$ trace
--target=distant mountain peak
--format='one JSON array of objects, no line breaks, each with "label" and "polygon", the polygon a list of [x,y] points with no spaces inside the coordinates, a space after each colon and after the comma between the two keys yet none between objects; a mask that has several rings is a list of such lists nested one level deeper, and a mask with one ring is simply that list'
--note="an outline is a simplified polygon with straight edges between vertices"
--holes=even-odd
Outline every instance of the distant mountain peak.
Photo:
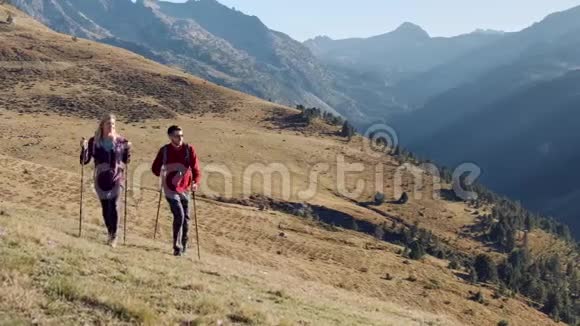
[{"label": "distant mountain peak", "polygon": [[423,30],[419,25],[409,22],[403,22],[396,30],[396,31],[403,30]]},{"label": "distant mountain peak", "polygon": [[201,4],[210,5],[227,8],[229,9],[229,7],[228,7],[216,0],[189,0],[184,3],[186,4]]},{"label": "distant mountain peak", "polygon": [[399,32],[416,32],[427,33],[422,27],[416,24],[409,22],[404,22],[394,31]]},{"label": "distant mountain peak", "polygon": [[136,3],[136,4],[155,9],[158,9],[159,5],[157,0],[137,0]]},{"label": "distant mountain peak", "polygon": [[423,38],[425,37],[429,38],[430,37],[428,33],[421,27],[413,23],[407,22],[402,23],[399,27],[389,34],[398,34],[403,35],[409,37],[419,37]]},{"label": "distant mountain peak", "polygon": [[500,30],[486,29],[477,29],[471,33],[473,34],[477,34],[492,35],[501,35],[505,34],[505,32]]},{"label": "distant mountain peak", "polygon": [[334,41],[331,37],[324,35],[319,35],[307,40],[303,43],[310,42],[325,42]]}]

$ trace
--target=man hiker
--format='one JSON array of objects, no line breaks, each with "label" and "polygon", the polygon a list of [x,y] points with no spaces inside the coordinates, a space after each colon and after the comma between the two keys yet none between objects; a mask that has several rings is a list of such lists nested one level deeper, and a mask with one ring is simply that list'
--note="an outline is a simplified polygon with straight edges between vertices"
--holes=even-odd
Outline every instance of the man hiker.
[{"label": "man hiker", "polygon": [[170,143],[162,147],[159,151],[152,165],[152,172],[157,176],[162,178],[162,186],[173,215],[173,247],[175,256],[180,256],[184,254],[187,248],[190,217],[189,214],[190,196],[190,192],[196,192],[198,188],[201,177],[200,164],[195,150],[192,145],[184,143],[184,137],[183,130],[179,126],[173,125],[167,131]]},{"label": "man hiker", "polygon": [[117,246],[118,212],[118,204],[121,186],[126,177],[125,172],[131,156],[131,142],[116,132],[116,120],[115,116],[111,114],[107,114],[100,121],[93,137],[90,138],[88,142],[84,137],[81,142],[80,164],[87,165],[93,159],[95,165],[94,178],[95,189],[100,201],[102,209],[102,213],[108,233],[108,238],[107,243],[113,248]]}]

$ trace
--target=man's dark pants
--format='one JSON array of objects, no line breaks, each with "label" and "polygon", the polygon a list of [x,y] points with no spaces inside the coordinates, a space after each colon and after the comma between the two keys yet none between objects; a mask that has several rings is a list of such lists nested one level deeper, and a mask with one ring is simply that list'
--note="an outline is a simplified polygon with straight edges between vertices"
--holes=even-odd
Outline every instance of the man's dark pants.
[{"label": "man's dark pants", "polygon": [[190,218],[189,213],[189,202],[190,200],[188,192],[184,194],[175,194],[172,198],[166,197],[171,209],[174,218],[173,221],[173,246],[175,250],[179,249],[183,249],[186,247],[188,240],[188,235]]}]

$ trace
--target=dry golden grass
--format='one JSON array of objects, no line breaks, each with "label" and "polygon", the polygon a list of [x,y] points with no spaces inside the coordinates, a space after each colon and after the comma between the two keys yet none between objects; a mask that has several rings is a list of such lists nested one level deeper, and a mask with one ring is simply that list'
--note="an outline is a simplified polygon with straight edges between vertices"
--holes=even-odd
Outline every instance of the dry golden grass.
[{"label": "dry golden grass", "polygon": [[[463,324],[493,324],[504,318],[516,326],[531,323],[551,325],[548,318],[517,300],[493,300],[486,306],[468,300],[470,291],[476,292],[478,288],[467,284],[446,267],[448,263],[432,258],[408,263],[397,254],[399,247],[386,243],[380,244],[369,236],[350,231],[332,232],[302,219],[281,213],[204,200],[198,202],[204,259],[202,263],[174,259],[170,256],[168,212],[164,206],[162,226],[162,243],[151,242],[157,193],[144,192],[140,201],[129,200],[129,246],[113,251],[101,244],[104,240],[98,204],[89,190],[85,204],[85,218],[90,231],[85,239],[76,239],[79,180],[75,144],[95,123],[75,118],[36,114],[22,116],[4,110],[0,119],[3,141],[0,149],[11,156],[0,156],[2,208],[10,217],[1,219],[0,227],[23,245],[33,247],[34,256],[14,256],[13,260],[24,262],[16,279],[26,288],[9,286],[12,296],[28,295],[33,301],[20,300],[18,304],[33,307],[37,317],[15,312],[31,310],[10,306],[14,318],[39,318],[50,321],[45,303],[68,309],[62,320],[73,324],[81,320],[119,322],[153,321],[172,323],[181,320],[199,320],[201,324],[244,319],[237,315],[250,315],[261,324],[296,323],[301,320],[313,325],[324,324],[419,324],[424,321],[442,325]],[[258,152],[263,162],[268,163],[267,152],[275,161],[288,163],[295,179],[293,191],[298,191],[306,181],[309,160],[333,161],[324,149],[353,150],[357,143],[345,144],[334,138],[312,138],[286,131],[273,131],[252,121],[225,121],[218,118],[181,118],[179,122],[202,156],[202,165],[217,162],[228,164],[238,180],[245,164],[254,163]],[[121,124],[122,132],[134,141],[135,150],[134,166],[150,162],[159,145],[163,144],[163,130],[153,127],[166,125],[171,121],[152,121],[134,126]],[[26,282],[37,279],[37,267],[26,269],[26,261],[38,264],[38,256],[51,258],[48,262],[70,260],[74,264],[59,266],[57,283],[62,281],[62,272],[71,276],[63,281],[74,284],[72,296],[55,298],[44,283]],[[356,218],[380,222],[384,217],[332,194],[332,174],[320,180],[320,193],[310,202],[350,214]],[[432,227],[427,217],[416,216],[416,212],[424,207],[430,212],[443,214],[456,204],[430,199],[414,200],[404,206],[385,205],[381,208],[412,223],[419,218],[421,225]],[[435,233],[452,234],[455,220],[444,218],[445,223],[432,225]],[[22,148],[22,136],[28,134],[42,141]],[[466,211],[456,209],[457,220],[471,221]],[[143,185],[155,188],[155,179],[146,174]],[[482,289],[486,298],[491,298],[493,290]],[[169,286],[169,282],[178,284],[186,290]],[[416,276],[417,282],[408,282],[409,275]],[[234,189],[239,196],[242,187],[240,183]],[[257,182],[253,191],[257,192],[263,187]],[[392,275],[390,282],[383,279],[386,273]],[[92,311],[89,317],[77,311]],[[20,249],[2,257],[12,257]],[[32,239],[24,236],[31,231]],[[277,236],[283,230],[285,238]],[[279,290],[283,295],[271,295]]]},{"label": "dry golden grass", "polygon": [[168,254],[167,244],[157,243],[133,234],[128,246],[112,250],[104,245],[101,228],[94,225],[87,225],[84,238],[78,240],[67,226],[71,220],[34,209],[21,209],[19,205],[2,204],[2,208],[7,214],[0,221],[3,235],[0,239],[1,275],[3,298],[0,302],[0,320],[36,321],[42,324],[59,324],[102,323],[111,324],[132,323],[149,324],[190,322],[201,324],[213,324],[217,322],[268,325],[307,323],[312,324],[357,324],[362,325],[379,324],[419,324],[418,321],[429,320],[437,324],[451,324],[446,318],[417,311],[409,311],[399,306],[316,282],[301,279],[275,267],[263,266],[213,254],[212,245],[204,246],[203,261],[199,262],[188,259],[176,259]]},{"label": "dry golden grass", "polygon": [[[252,163],[284,163],[291,177],[290,199],[298,202],[298,193],[308,187],[312,166],[325,162],[330,169],[319,174],[312,203],[377,224],[392,222],[386,214],[410,224],[417,222],[449,242],[457,250],[476,253],[489,249],[468,235],[460,235],[460,229],[475,223],[474,211],[463,204],[430,197],[434,185],[427,179],[420,191],[424,196],[403,206],[384,204],[373,211],[337,194],[337,157],[364,165],[364,171],[351,175],[345,184],[352,190],[357,179],[367,181],[360,201],[370,200],[375,191],[375,166],[384,166],[384,192],[390,200],[396,197],[393,181],[400,165],[388,155],[374,156],[364,151],[361,137],[349,143],[333,135],[333,128],[319,123],[303,128],[289,122],[296,111],[216,86],[118,49],[54,33],[16,11],[16,27],[0,31],[0,55],[7,57],[23,51],[31,63],[40,60],[65,61],[54,66],[63,70],[58,73],[34,70],[0,71],[0,196],[0,323],[5,324],[172,324],[187,323],[194,324],[341,325],[496,325],[499,320],[509,320],[511,325],[553,325],[550,319],[516,299],[492,299],[493,289],[482,288],[487,306],[469,300],[470,293],[481,290],[463,281],[461,272],[447,269],[448,262],[430,257],[410,262],[397,254],[401,247],[379,242],[365,234],[338,229],[328,229],[304,219],[278,212],[201,199],[198,203],[203,262],[194,261],[195,251],[188,258],[176,259],[170,255],[170,215],[164,204],[159,242],[151,241],[158,194],[133,188],[129,204],[128,245],[112,250],[105,246],[99,205],[86,181],[85,232],[82,239],[76,238],[79,191],[78,140],[91,135],[96,121],[87,118],[108,110],[120,114],[119,131],[134,143],[133,172],[142,172],[141,186],[155,188],[158,182],[147,170],[159,147],[165,143],[165,127],[176,122],[183,126],[188,141],[195,144],[204,167],[224,165],[233,173],[233,197],[242,196],[245,188],[258,193],[271,191],[274,198],[284,197],[278,177],[270,185],[244,175],[245,168]],[[208,172],[202,192],[226,192],[221,178]],[[414,186],[411,174],[404,173],[401,188],[412,193]],[[88,167],[84,174],[90,177],[92,168]]]}]

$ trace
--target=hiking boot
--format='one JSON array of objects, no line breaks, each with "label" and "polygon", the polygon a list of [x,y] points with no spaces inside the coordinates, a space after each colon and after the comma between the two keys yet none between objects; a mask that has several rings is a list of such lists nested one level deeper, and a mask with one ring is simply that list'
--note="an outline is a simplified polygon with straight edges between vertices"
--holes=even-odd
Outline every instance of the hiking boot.
[{"label": "hiking boot", "polygon": [[184,254],[185,254],[188,248],[187,244],[185,243],[184,242],[181,249],[181,253]]},{"label": "hiking boot", "polygon": [[177,257],[179,257],[183,255],[183,253],[181,249],[182,248],[174,248],[174,252],[173,255]]},{"label": "hiking boot", "polygon": [[109,244],[112,248],[116,248],[117,246],[117,237],[115,236],[111,236],[109,243]]}]

